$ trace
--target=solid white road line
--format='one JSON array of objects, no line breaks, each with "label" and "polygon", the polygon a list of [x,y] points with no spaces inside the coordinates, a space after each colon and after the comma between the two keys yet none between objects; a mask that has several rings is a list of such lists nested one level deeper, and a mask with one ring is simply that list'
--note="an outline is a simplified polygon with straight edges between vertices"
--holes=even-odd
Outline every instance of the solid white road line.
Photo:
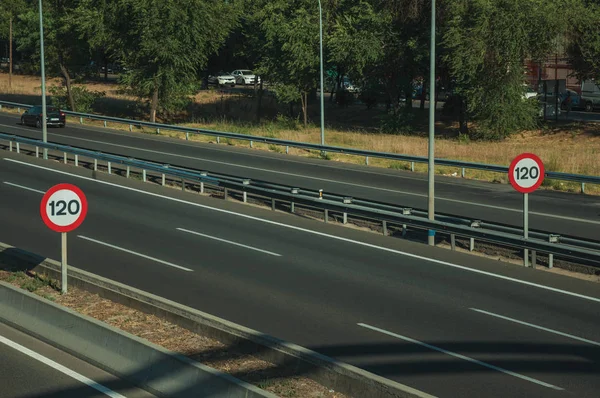
[{"label": "solid white road line", "polygon": [[[353,186],[357,184],[342,181],[323,178],[302,174],[298,174],[237,164],[213,160],[161,151],[152,150],[107,142],[53,133],[50,134],[59,137],[101,144],[118,147],[126,149],[132,149],[146,152],[183,158],[236,167],[290,176],[295,177],[311,179],[325,182]],[[461,200],[439,197],[435,197],[438,200],[499,210],[521,213],[523,209],[489,205]],[[600,222],[591,220],[545,213],[530,211],[529,214],[534,215],[571,221],[591,224],[600,225]],[[364,185],[361,187],[370,189],[394,193],[411,196],[424,197],[428,195],[404,191]],[[406,177],[396,177],[400,179]],[[10,128],[15,126],[6,126]]]},{"label": "solid white road line", "polygon": [[508,317],[497,314],[479,309],[474,308],[470,308],[471,310],[494,317],[498,318],[519,324],[533,328],[551,333],[579,341],[598,346],[600,346],[600,342],[590,340],[573,335],[540,326]]},{"label": "solid white road line", "polygon": [[197,232],[181,228],[176,228],[177,230],[191,234],[199,236],[218,241],[245,248],[263,253],[274,256],[282,256],[276,253],[260,249],[231,241],[204,234]]},{"label": "solid white road line", "polygon": [[526,376],[474,359],[469,357],[422,342],[413,339],[409,337],[404,336],[363,323],[359,323],[356,325],[387,335],[415,344],[461,359],[497,371],[546,387],[557,390],[564,390],[563,388]]},{"label": "solid white road line", "polygon": [[42,194],[46,194],[44,193],[46,192],[31,188],[5,181],[4,184],[15,187],[30,191]]},{"label": "solid white road line", "polygon": [[158,194],[95,179],[61,171],[8,158],[3,160],[18,164],[80,179],[87,180],[92,182],[109,186],[167,200],[221,213],[252,220],[264,223],[307,233],[370,248],[400,255],[440,265],[442,265],[508,281],[542,289],[582,299],[600,303],[600,298],[585,295],[543,285],[472,268],[440,260],[433,259],[389,248],[341,237],[269,220],[231,211]]},{"label": "solid white road line", "polygon": [[0,342],[38,361],[43,363],[64,374],[71,377],[76,380],[87,385],[92,388],[112,398],[125,398],[123,395],[119,394],[100,384],[64,366],[25,347],[2,336],[0,336]]},{"label": "solid white road line", "polygon": [[94,239],[81,235],[77,235],[77,237],[85,240],[105,246],[113,249],[121,251],[140,257],[159,263],[172,267],[186,271],[191,272],[194,270],[187,268],[168,262],[149,256],[133,251],[126,249],[113,245]]}]

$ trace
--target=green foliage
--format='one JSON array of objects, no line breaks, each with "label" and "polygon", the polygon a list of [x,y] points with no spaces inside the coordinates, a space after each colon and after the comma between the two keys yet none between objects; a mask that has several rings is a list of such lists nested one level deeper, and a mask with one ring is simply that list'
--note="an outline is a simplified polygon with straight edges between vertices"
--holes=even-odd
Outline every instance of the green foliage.
[{"label": "green foliage", "polygon": [[387,115],[382,121],[381,125],[381,129],[382,133],[387,134],[409,134],[414,132],[414,122],[415,116],[412,110],[404,108],[396,112],[392,112]]},{"label": "green foliage", "polygon": [[567,45],[567,51],[570,63],[576,71],[576,74],[581,80],[592,79],[600,80],[600,2],[590,2],[585,3],[577,2],[569,9],[570,13],[571,29],[569,32],[570,41]]},{"label": "green foliage", "polygon": [[[91,91],[83,87],[72,87],[72,94],[77,104],[77,111],[84,113],[92,113],[93,106],[97,99],[105,96],[106,92]],[[52,96],[52,103],[56,106],[62,109],[70,109],[66,88],[61,86],[51,86],[48,90]]]}]

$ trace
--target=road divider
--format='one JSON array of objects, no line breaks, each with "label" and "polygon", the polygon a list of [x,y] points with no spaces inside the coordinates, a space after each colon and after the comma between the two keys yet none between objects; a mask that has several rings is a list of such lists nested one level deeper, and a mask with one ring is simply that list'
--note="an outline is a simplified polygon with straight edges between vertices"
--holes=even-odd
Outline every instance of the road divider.
[{"label": "road divider", "polygon": [[[301,374],[333,390],[355,397],[384,398],[432,398],[432,396],[420,391],[331,358],[305,348],[245,327],[138,289],[99,276],[70,266],[69,271],[70,285],[165,320],[199,334],[218,340],[225,344],[234,344],[256,357],[275,364],[288,374]],[[16,261],[30,264],[35,272],[54,278],[60,275],[60,263],[0,243],[0,252]],[[35,320],[35,313],[31,315],[19,315],[18,303],[22,299],[13,297],[13,293],[9,293],[13,299],[5,300],[4,296],[0,296],[0,317],[5,313],[4,306],[9,307],[12,319],[27,318],[34,330],[46,330],[45,324]],[[57,334],[61,326],[70,323],[63,319],[56,319],[58,325],[54,330]],[[161,373],[162,377],[157,382],[169,383],[168,373]],[[45,314],[43,320],[54,314],[38,308],[34,310]],[[140,372],[136,376],[145,377],[150,375]],[[157,376],[160,369],[158,369],[149,376]],[[69,334],[65,334],[64,339],[69,342]],[[125,363],[130,363],[130,358],[125,358]],[[168,363],[173,359],[168,355]],[[113,349],[120,350],[117,344]],[[247,395],[248,398],[259,395]],[[53,308],[58,306],[48,303]],[[24,292],[28,297],[33,295]]]}]

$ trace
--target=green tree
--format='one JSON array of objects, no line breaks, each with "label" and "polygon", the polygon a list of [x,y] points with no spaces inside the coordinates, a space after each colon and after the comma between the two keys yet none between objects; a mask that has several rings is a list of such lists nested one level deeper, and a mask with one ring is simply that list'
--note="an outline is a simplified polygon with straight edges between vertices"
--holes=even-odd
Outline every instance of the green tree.
[{"label": "green tree", "polygon": [[0,38],[8,40],[9,44],[9,87],[12,87],[12,79],[13,57],[13,42],[16,18],[21,13],[26,9],[26,4],[24,0],[13,0],[9,2],[4,2],[0,4]]},{"label": "green tree", "polygon": [[[44,40],[44,53],[47,76],[61,76],[67,89],[67,94],[70,110],[77,111],[72,89],[72,78],[88,69],[89,61],[89,47],[85,40],[80,39],[73,18],[73,14],[78,4],[77,0],[45,0],[43,4]],[[39,22],[39,10],[33,4],[26,12],[19,15],[19,20],[22,27],[18,32],[17,42],[19,50],[27,55],[30,69],[36,71],[40,70],[40,45]]]},{"label": "green tree", "polygon": [[581,2],[581,1],[569,8],[571,17],[570,29],[567,33],[570,40],[567,49],[569,61],[575,72],[578,77],[583,80],[592,79],[600,80],[600,1],[593,1]]},{"label": "green tree", "polygon": [[454,0],[448,4],[448,12],[443,43],[448,51],[446,60],[457,83],[457,91],[467,102],[468,112],[477,120],[478,132],[482,137],[490,139],[501,139],[516,131],[534,127],[537,122],[537,105],[532,101],[523,100],[524,86],[524,62],[526,58],[540,59],[550,52],[564,28],[565,21],[559,18],[561,4],[548,0]]},{"label": "green tree", "polygon": [[127,69],[127,73],[122,75],[121,82],[131,88],[140,97],[150,99],[150,119],[155,122],[160,103],[163,110],[169,111],[181,104],[196,88],[200,71],[204,68],[210,55],[218,50],[237,22],[237,9],[232,3],[208,0],[181,0],[175,1],[153,0],[120,0],[111,11],[115,14],[107,20],[109,28],[105,32],[112,32],[111,38],[116,56]]}]

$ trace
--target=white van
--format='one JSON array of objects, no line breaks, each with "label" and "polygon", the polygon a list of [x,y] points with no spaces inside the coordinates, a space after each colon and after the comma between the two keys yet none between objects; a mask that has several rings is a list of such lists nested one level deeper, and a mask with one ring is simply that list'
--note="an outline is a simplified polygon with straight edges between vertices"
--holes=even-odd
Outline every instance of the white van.
[{"label": "white van", "polygon": [[600,82],[596,82],[593,80],[589,80],[582,83],[581,98],[581,102],[582,106],[584,106],[586,111],[590,112],[597,108],[600,108]]}]

